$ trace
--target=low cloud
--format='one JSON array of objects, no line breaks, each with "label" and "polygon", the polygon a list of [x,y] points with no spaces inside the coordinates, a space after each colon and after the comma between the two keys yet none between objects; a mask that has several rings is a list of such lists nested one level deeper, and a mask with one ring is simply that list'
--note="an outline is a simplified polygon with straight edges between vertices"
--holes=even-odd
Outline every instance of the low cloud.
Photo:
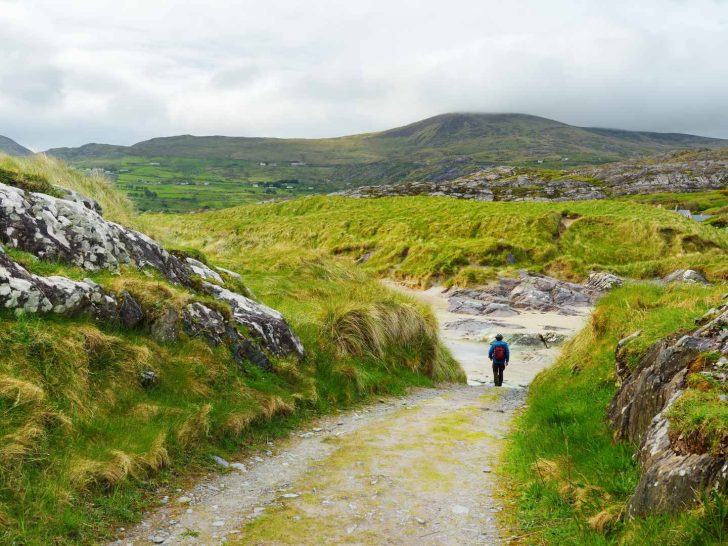
[{"label": "low cloud", "polygon": [[509,3],[471,0],[411,0],[347,3],[331,0],[253,2],[228,0],[212,2],[137,1],[79,0],[64,5],[48,0],[0,1],[0,132],[36,150],[93,141],[126,144],[156,136],[182,133],[316,137],[384,129],[447,111],[525,112],[580,125],[694,133],[728,138],[728,79],[728,3],[722,0],[661,0],[600,2],[523,0]]}]

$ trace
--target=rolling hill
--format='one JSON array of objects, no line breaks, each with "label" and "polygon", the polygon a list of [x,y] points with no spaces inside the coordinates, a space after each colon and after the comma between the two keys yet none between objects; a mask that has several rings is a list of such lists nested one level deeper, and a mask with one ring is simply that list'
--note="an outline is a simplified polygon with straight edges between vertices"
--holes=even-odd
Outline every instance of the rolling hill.
[{"label": "rolling hill", "polygon": [[31,150],[19,144],[13,140],[7,137],[0,135],[0,152],[13,156],[29,156],[33,154]]},{"label": "rolling hill", "polygon": [[207,207],[216,208],[260,200],[271,195],[282,197],[330,192],[361,186],[416,180],[450,180],[494,165],[537,166],[541,168],[597,164],[684,148],[714,148],[728,145],[728,140],[669,133],[634,132],[599,128],[583,128],[540,117],[521,114],[485,114],[456,113],[436,116],[401,127],[379,132],[324,139],[291,139],[185,135],[150,139],[127,147],[104,144],[89,144],[76,148],[55,148],[45,152],[84,168],[99,168],[119,175],[120,188],[126,191],[142,210],[193,210]]}]

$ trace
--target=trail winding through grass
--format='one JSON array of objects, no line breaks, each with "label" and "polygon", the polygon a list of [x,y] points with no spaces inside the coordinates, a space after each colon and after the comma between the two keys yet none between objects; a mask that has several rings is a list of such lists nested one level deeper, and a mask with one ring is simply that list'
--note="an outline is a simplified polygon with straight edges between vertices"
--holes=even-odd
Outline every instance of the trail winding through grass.
[{"label": "trail winding through grass", "polygon": [[[552,363],[559,349],[535,346],[513,347],[512,363],[506,371],[504,388],[494,388],[481,331],[475,338],[447,324],[460,320],[484,318],[448,313],[446,300],[438,287],[423,293],[397,288],[431,305],[439,320],[442,338],[467,372],[469,385],[419,390],[401,399],[381,399],[379,403],[323,419],[282,441],[270,444],[269,450],[243,461],[245,471],[233,470],[221,476],[209,476],[190,490],[167,494],[168,500],[114,544],[306,544],[407,544],[427,545],[498,544],[504,541],[495,522],[502,508],[492,493],[498,479],[500,454],[514,412],[524,404],[527,386],[539,371]],[[486,337],[500,330],[506,335],[543,332],[546,325],[570,337],[582,326],[586,315],[574,317],[548,313],[524,313],[487,327]]]}]

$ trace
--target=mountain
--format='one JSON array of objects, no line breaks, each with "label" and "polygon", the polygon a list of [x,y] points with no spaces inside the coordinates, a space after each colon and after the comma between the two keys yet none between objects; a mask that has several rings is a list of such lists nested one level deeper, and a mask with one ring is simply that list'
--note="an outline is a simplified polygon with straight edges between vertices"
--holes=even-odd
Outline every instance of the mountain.
[{"label": "mountain", "polygon": [[19,144],[13,140],[7,137],[0,135],[0,152],[13,156],[26,156],[33,155],[33,152],[29,149]]},{"label": "mountain", "polygon": [[59,148],[48,150],[49,154],[72,160],[81,158],[106,157],[121,154],[150,157],[166,156],[264,161],[305,161],[312,164],[344,164],[354,162],[374,162],[400,159],[413,153],[420,159],[465,155],[484,161],[512,162],[516,159],[537,159],[552,156],[575,155],[588,160],[622,157],[682,147],[707,147],[728,145],[726,140],[681,134],[626,131],[597,128],[582,128],[535,116],[520,114],[483,114],[455,113],[436,116],[401,127],[380,132],[321,139],[293,139],[184,135],[150,139],[128,147],[99,144],[90,144],[77,148]]},{"label": "mountain", "polygon": [[405,181],[437,181],[451,180],[499,165],[561,169],[565,167],[600,164],[683,149],[728,147],[728,140],[680,134],[624,131],[611,129],[578,127],[533,115],[455,113],[440,115],[386,131],[320,139],[293,139],[184,135],[156,138],[128,146],[89,144],[76,148],[59,148],[48,150],[48,154],[62,158],[81,168],[103,170],[118,179],[119,185],[136,203],[141,210],[181,211],[225,207],[265,199],[335,192],[367,185],[393,184]]}]

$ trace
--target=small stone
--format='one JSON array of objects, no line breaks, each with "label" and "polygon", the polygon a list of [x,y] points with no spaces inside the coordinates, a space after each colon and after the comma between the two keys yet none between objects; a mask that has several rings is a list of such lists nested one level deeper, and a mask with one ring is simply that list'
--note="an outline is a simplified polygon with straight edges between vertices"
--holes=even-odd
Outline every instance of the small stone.
[{"label": "small stone", "polygon": [[422,519],[423,518],[416,517],[415,520],[418,524],[423,525],[427,524],[426,523],[426,520]]},{"label": "small stone", "polygon": [[482,471],[485,473],[490,473],[492,472],[492,468],[490,467],[485,467]]},{"label": "small stone", "polygon": [[469,508],[459,505],[453,505],[451,508],[452,513],[458,515],[464,515],[469,513]]},{"label": "small stone", "polygon": [[162,544],[166,539],[166,537],[158,536],[156,535],[149,538],[151,542],[155,543],[156,544]]},{"label": "small stone", "polygon": [[294,493],[287,493],[282,495],[282,498],[291,499],[299,497],[301,495]]},{"label": "small stone", "polygon": [[225,521],[223,520],[217,520],[212,523],[212,525],[216,527],[221,527],[225,525]]},{"label": "small stone", "polygon": [[230,463],[224,459],[218,456],[213,455],[212,457],[213,461],[217,463],[219,465],[227,469],[230,465]]}]

